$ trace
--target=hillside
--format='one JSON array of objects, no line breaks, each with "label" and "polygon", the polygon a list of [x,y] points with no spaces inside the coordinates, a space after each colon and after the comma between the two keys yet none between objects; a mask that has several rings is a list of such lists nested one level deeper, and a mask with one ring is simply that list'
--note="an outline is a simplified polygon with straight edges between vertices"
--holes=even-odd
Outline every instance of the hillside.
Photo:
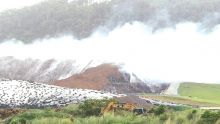
[{"label": "hillside", "polygon": [[49,84],[54,81],[57,80],[68,77],[69,73],[70,75],[77,72],[80,72],[82,68],[85,68],[85,65],[82,64],[81,66],[76,64],[75,63],[73,60],[59,61],[58,61],[54,59],[49,59],[45,61],[40,60],[38,59],[34,59],[28,58],[23,60],[15,58],[16,57],[0,57],[0,64],[5,66],[0,66],[0,78],[12,79],[17,80],[21,80],[32,81],[42,83]]},{"label": "hillside", "polygon": [[[23,80],[31,82],[36,82],[46,84],[53,84],[69,88],[78,88],[100,90],[104,90],[112,92],[129,93],[127,92],[134,93],[139,93],[160,92],[166,88],[168,84],[158,84],[152,82],[150,86],[144,83],[134,74],[129,74],[126,72],[120,72],[120,66],[116,65],[108,64],[103,64],[99,62],[93,61],[78,62],[77,60],[62,60],[64,61],[54,59],[42,60],[29,58],[22,60],[23,59],[18,59],[14,57],[0,57],[0,64],[6,66],[0,66],[0,78],[3,78],[17,80]],[[97,67],[95,66],[100,65]]]},{"label": "hillside", "polygon": [[[143,93],[156,92],[160,92],[168,87],[167,86],[166,84],[162,85],[158,85],[158,87],[154,87],[149,86],[138,79],[139,78],[134,76],[136,75],[131,75],[125,72],[121,72],[118,66],[110,64],[103,64],[96,67],[86,69],[83,73],[75,74],[68,78],[62,80],[56,81],[52,84],[59,86],[71,88],[82,88],[99,90],[103,90],[112,92],[123,93]],[[155,91],[152,91],[152,88],[154,88]],[[133,78],[133,81],[130,79]]]},{"label": "hillside", "polygon": [[181,83],[179,88],[178,91],[179,95],[185,97],[198,101],[213,103],[220,104],[220,85],[218,84],[209,84],[193,83]]},{"label": "hillside", "polygon": [[86,70],[83,73],[74,75],[66,79],[55,82],[55,86],[56,85],[67,87],[78,87],[92,89],[104,89],[107,84],[111,81],[115,81],[128,82],[130,81],[130,79],[129,75],[122,75],[120,72],[118,67],[110,64],[104,64],[97,67],[94,67]]}]

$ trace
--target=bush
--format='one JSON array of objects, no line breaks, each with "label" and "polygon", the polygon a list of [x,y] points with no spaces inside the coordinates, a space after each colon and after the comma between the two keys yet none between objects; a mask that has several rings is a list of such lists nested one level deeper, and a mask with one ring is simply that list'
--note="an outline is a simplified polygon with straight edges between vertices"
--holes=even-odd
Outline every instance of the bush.
[{"label": "bush", "polygon": [[174,110],[175,111],[183,111],[189,108],[190,107],[182,106],[170,106],[172,107],[168,107]]},{"label": "bush", "polygon": [[197,112],[197,110],[193,110],[192,113],[192,114],[196,114]]},{"label": "bush", "polygon": [[96,116],[100,115],[102,107],[105,107],[108,103],[112,101],[117,101],[113,99],[103,99],[99,100],[89,99],[91,100],[87,100],[82,103],[78,106],[78,110],[79,116],[84,116],[82,117],[91,116]]},{"label": "bush", "polygon": [[166,109],[166,107],[162,105],[161,104],[158,108],[154,109],[153,108],[153,113],[156,115],[160,115],[164,113]]},{"label": "bush", "polygon": [[216,112],[206,111],[201,115],[201,117],[198,123],[201,124],[215,124],[220,117],[220,112]]}]

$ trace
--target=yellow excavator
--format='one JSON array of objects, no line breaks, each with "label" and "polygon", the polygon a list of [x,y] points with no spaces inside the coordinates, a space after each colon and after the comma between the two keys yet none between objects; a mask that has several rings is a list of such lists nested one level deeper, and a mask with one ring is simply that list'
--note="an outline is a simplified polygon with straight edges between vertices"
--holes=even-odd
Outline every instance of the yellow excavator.
[{"label": "yellow excavator", "polygon": [[136,114],[142,114],[146,113],[146,109],[142,108],[137,108],[135,104],[129,103],[120,103],[110,102],[106,107],[102,108],[101,113],[103,115],[106,113],[113,111],[114,113],[117,109],[121,109],[125,110],[130,111]]}]

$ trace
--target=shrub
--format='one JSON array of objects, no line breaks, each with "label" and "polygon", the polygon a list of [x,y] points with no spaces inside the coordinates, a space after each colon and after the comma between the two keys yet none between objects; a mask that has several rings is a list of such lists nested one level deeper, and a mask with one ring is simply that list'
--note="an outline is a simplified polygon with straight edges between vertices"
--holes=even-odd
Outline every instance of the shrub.
[{"label": "shrub", "polygon": [[78,111],[79,115],[84,117],[89,116],[96,116],[100,115],[101,109],[101,108],[106,106],[109,102],[114,101],[116,100],[112,99],[103,99],[99,100],[91,99],[89,100],[87,100],[80,104],[78,108]]},{"label": "shrub", "polygon": [[192,114],[196,114],[197,112],[197,110],[193,110],[192,113]]},{"label": "shrub", "polygon": [[220,117],[220,113],[218,112],[205,111],[201,116],[201,117],[198,123],[201,124],[215,124]]},{"label": "shrub", "polygon": [[160,115],[164,113],[166,109],[166,107],[162,105],[161,104],[158,108],[154,109],[153,108],[153,113],[156,115]]},{"label": "shrub", "polygon": [[189,108],[190,107],[182,106],[170,106],[172,107],[168,107],[174,110],[175,111],[183,111]]}]

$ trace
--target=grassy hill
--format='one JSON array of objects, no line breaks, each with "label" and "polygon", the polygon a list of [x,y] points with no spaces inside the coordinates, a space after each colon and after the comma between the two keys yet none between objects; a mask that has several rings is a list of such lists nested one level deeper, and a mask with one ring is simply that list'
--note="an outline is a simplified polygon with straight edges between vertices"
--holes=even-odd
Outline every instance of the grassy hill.
[{"label": "grassy hill", "polygon": [[150,99],[159,100],[164,102],[173,103],[187,105],[196,107],[196,106],[200,107],[204,106],[209,107],[216,107],[214,106],[218,107],[220,105],[216,103],[212,103],[203,101],[199,101],[189,98],[182,97],[178,96],[174,96],[160,95],[148,94],[144,94],[146,95],[142,95],[142,97]]},{"label": "grassy hill", "polygon": [[181,96],[189,98],[197,101],[213,103],[220,104],[220,85],[218,84],[209,84],[193,83],[181,83],[178,92],[180,95]]}]

